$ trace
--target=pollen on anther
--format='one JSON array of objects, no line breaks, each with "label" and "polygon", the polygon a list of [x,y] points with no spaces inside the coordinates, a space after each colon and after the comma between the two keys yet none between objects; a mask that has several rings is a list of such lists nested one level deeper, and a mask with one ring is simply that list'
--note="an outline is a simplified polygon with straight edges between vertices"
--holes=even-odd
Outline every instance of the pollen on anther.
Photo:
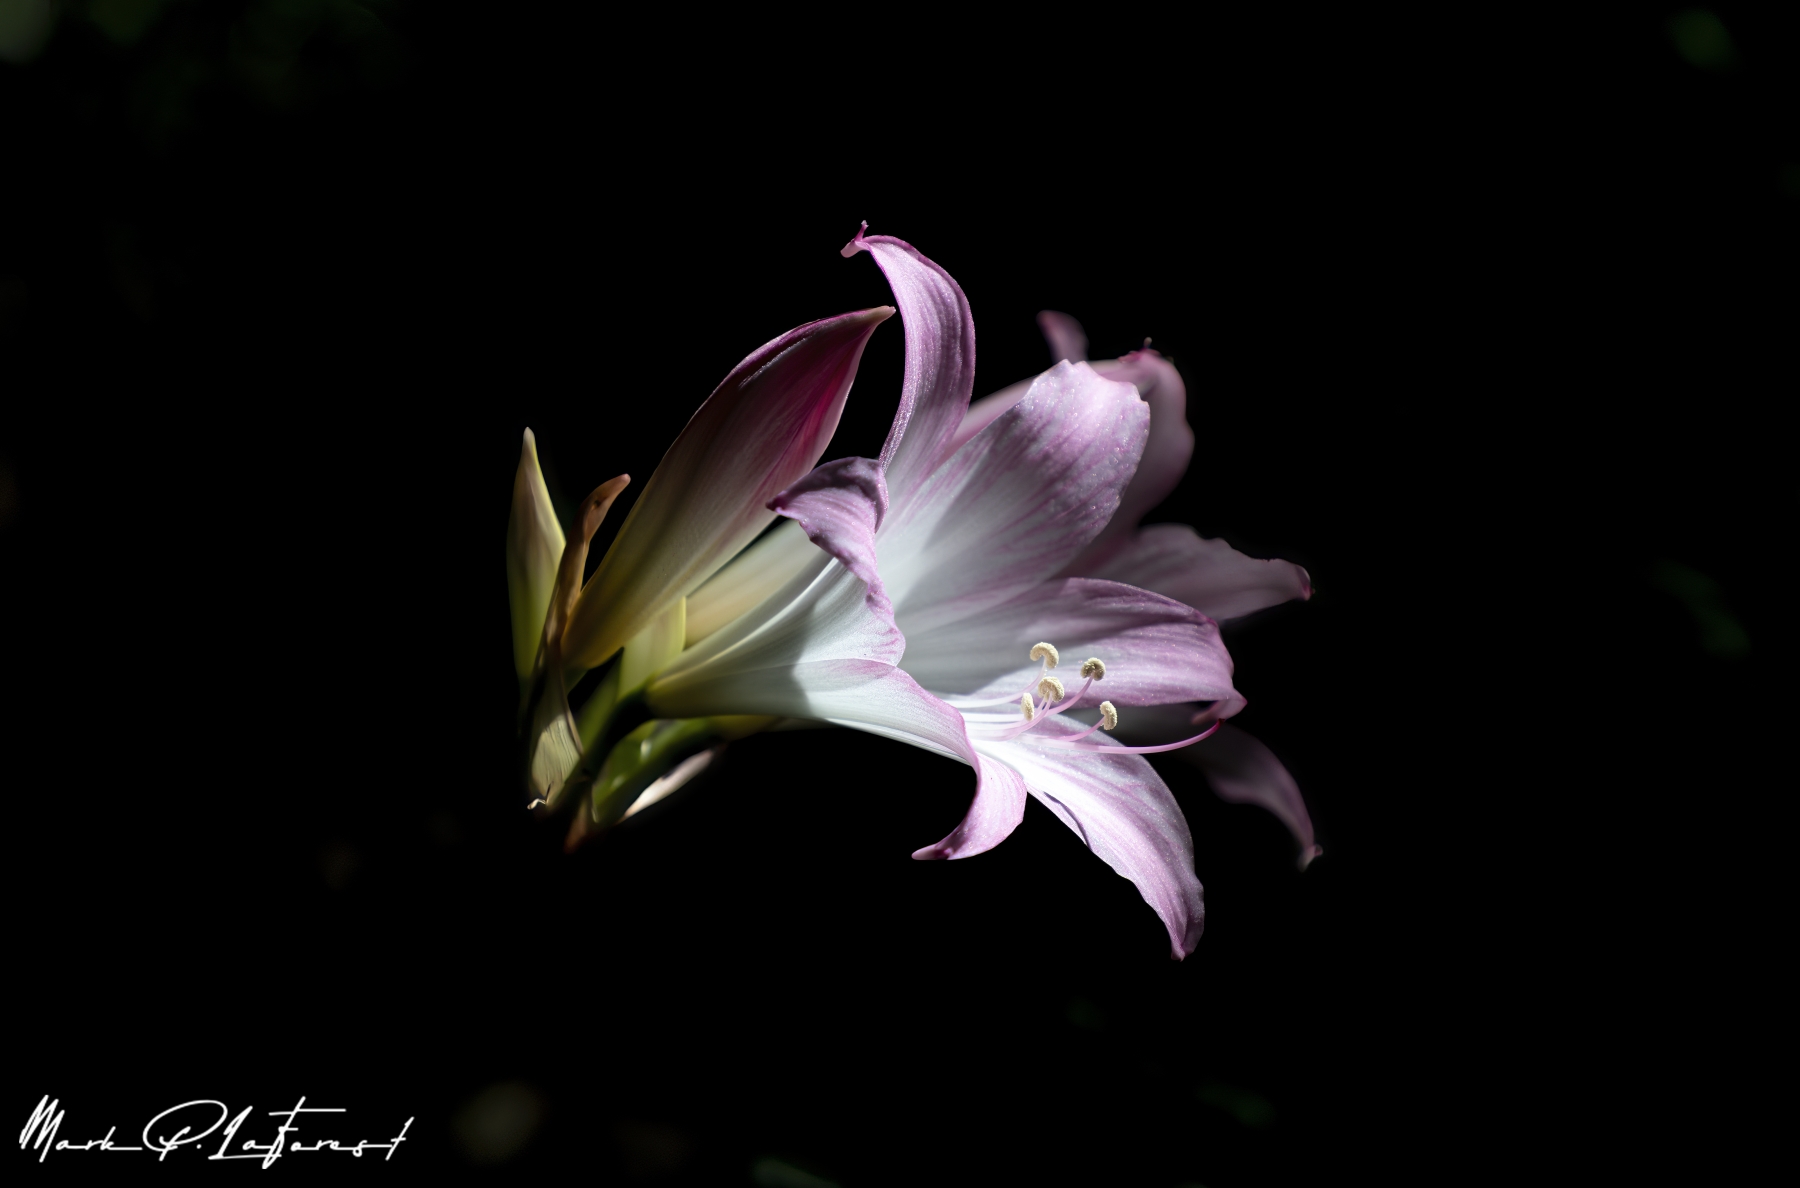
[{"label": "pollen on anther", "polygon": [[1020,707],[1023,717],[1028,721],[1034,719],[1036,712],[1036,708],[1030,694],[1026,693],[1021,696]]},{"label": "pollen on anther", "polygon": [[1105,664],[1100,659],[1091,657],[1082,662],[1080,672],[1083,677],[1099,680],[1105,676]]},{"label": "pollen on anther", "polygon": [[1066,695],[1065,687],[1059,679],[1051,676],[1045,676],[1038,681],[1037,688],[1038,694],[1048,702],[1053,703],[1062,701]]},{"label": "pollen on anther", "polygon": [[1116,709],[1110,701],[1102,701],[1099,707],[1101,714],[1100,726],[1102,730],[1109,731],[1115,729],[1118,723],[1118,714]]},{"label": "pollen on anther", "polygon": [[1032,647],[1029,654],[1030,660],[1044,660],[1047,667],[1052,669],[1058,666],[1060,659],[1058,650],[1053,644],[1046,642],[1039,642]]}]

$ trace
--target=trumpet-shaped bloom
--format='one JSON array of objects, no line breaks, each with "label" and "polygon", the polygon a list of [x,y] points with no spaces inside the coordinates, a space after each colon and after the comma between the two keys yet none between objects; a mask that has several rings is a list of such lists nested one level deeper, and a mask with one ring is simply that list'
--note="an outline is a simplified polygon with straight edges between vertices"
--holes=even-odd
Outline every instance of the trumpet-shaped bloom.
[{"label": "trumpet-shaped bloom", "polygon": [[[859,236],[845,252],[870,251],[891,282],[906,334],[906,370],[898,414],[879,459],[846,459],[818,468],[769,504],[795,523],[770,534],[693,595],[688,648],[652,680],[645,695],[652,711],[663,718],[760,713],[821,720],[894,737],[970,764],[978,776],[974,800],[962,824],[916,858],[963,858],[991,848],[1018,826],[1027,796],[1035,796],[1142,893],[1166,924],[1176,957],[1191,951],[1201,932],[1202,906],[1188,829],[1174,798],[1140,754],[1070,720],[1067,710],[1097,705],[1114,722],[1121,707],[1205,701],[1221,719],[1243,707],[1215,623],[1188,605],[1120,583],[1065,574],[1115,517],[1146,447],[1151,411],[1135,389],[1082,363],[1059,364],[973,433],[962,434],[973,382],[974,330],[963,292],[943,270],[897,239]],[[1064,682],[1051,672],[1061,653],[1101,658]]]},{"label": "trumpet-shaped bloom", "polygon": [[[662,795],[709,761],[710,751],[672,767],[680,747],[789,718],[838,724],[902,740],[968,764],[978,779],[965,820],[916,858],[967,858],[1005,839],[1034,795],[1143,895],[1165,923],[1176,958],[1193,951],[1204,917],[1190,834],[1175,800],[1141,754],[1181,748],[1213,733],[1244,705],[1214,619],[1307,594],[1304,572],[1282,562],[1259,562],[1185,530],[1137,527],[1180,477],[1193,448],[1179,375],[1152,351],[1090,366],[1074,348],[1050,371],[971,407],[975,339],[967,299],[946,272],[900,240],[859,234],[843,253],[870,252],[892,286],[906,337],[906,369],[897,415],[878,459],[848,458],[811,470],[837,417],[868,334],[887,309],[805,326],[745,360],[672,448],[593,579],[577,592],[588,542],[623,479],[590,495],[566,548],[549,513],[529,433],[516,486],[508,553],[518,667],[527,690],[533,788],[552,801],[572,772],[594,785],[594,820],[615,819],[645,779],[664,771],[646,796]],[[1241,732],[1229,734],[1222,795],[1263,801],[1271,755]],[[1127,748],[1105,733],[1120,725],[1120,706],[1155,726],[1205,729],[1177,742]],[[627,734],[599,765],[606,716],[636,689],[655,720]],[[562,674],[594,666],[623,651],[577,723],[567,706]],[[1073,321],[1051,319],[1046,332],[1080,335]],[[1287,808],[1306,814],[1290,778]],[[787,521],[748,543],[776,513]],[[543,623],[531,659],[530,621]],[[1101,718],[1085,728],[1069,710]],[[1065,651],[1079,664],[1055,672]]]},{"label": "trumpet-shaped bloom", "polygon": [[574,539],[564,543],[539,474],[534,441],[528,429],[515,486],[507,549],[516,663],[525,687],[529,783],[536,796],[553,801],[582,755],[579,727],[567,703],[566,674],[591,669],[626,648],[614,680],[628,683],[613,693],[627,693],[680,647],[685,634],[685,598],[776,518],[766,505],[771,497],[812,469],[832,436],[870,333],[894,311],[883,307],[810,323],[773,340],[746,358],[706,400],[668,450],[593,576],[582,585],[588,543],[629,476],[609,480],[583,502]]}]

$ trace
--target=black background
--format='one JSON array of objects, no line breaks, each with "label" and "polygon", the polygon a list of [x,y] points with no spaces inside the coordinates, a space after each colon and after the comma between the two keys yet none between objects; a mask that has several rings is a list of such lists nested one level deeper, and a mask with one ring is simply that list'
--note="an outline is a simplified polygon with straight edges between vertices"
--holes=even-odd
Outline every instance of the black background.
[{"label": "black background", "polygon": [[[606,25],[557,7],[154,4],[141,31],[73,4],[35,62],[0,65],[8,175],[1,266],[10,975],[9,1109],[60,1096],[78,1140],[191,1098],[348,1106],[346,1137],[381,1138],[411,1114],[413,1147],[363,1174],[470,1170],[471,1101],[515,1100],[538,1124],[497,1174],[581,1174],[604,1182],[781,1183],[769,1159],[842,1183],[1254,1184],[1342,1178],[1485,1180],[1525,1169],[1731,1170],[1775,1120],[1760,1082],[1784,1049],[1773,925],[1786,823],[1774,670],[1788,643],[1775,578],[1793,512],[1776,412],[1791,399],[1797,160],[1792,29],[1721,7],[1736,56],[1710,68],[1683,60],[1658,8],[1435,25],[1398,14],[1199,15],[1187,23],[980,31],[938,19]],[[1153,912],[1036,805],[1004,846],[966,863],[909,862],[961,818],[969,773],[923,752],[845,731],[752,737],[688,795],[572,855],[518,807],[502,541],[520,430],[531,425],[563,500],[623,470],[643,480],[698,402],[745,353],[797,323],[889,300],[873,263],[837,255],[860,221],[917,245],[963,284],[978,323],[978,395],[1042,369],[1039,308],[1074,313],[1102,358],[1153,340],[1185,374],[1198,448],[1184,485],[1153,515],[1309,567],[1318,594],[1230,629],[1249,728],[1286,759],[1308,797],[1327,854],[1302,876],[1283,828],[1256,809],[1219,803],[1179,760],[1157,761],[1192,823],[1209,918],[1198,952],[1173,964]],[[878,331],[829,457],[877,451],[899,387],[901,335]],[[145,1175],[146,1156],[65,1155],[49,1166]],[[1749,648],[1709,654],[1703,617],[1725,608]],[[1720,599],[1670,594],[1668,562],[1711,576]]]}]

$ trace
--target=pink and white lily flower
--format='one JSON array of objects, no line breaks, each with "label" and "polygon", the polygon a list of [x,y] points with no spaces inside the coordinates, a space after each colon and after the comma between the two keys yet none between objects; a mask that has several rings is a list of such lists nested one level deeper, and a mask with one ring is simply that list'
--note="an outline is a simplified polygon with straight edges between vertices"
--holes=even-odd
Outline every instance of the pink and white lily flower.
[{"label": "pink and white lily flower", "polygon": [[[1204,735],[1142,749],[1124,747],[1095,731],[1116,723],[1121,708],[1207,701],[1211,719],[1228,717],[1243,706],[1215,622],[1179,601],[1120,583],[1065,573],[1113,521],[1146,447],[1151,410],[1132,385],[1105,377],[1083,362],[1058,364],[984,425],[964,434],[974,372],[974,334],[966,297],[943,270],[898,239],[858,236],[845,252],[870,251],[892,285],[906,335],[906,369],[898,415],[879,459],[846,459],[818,468],[769,503],[792,522],[759,541],[689,598],[689,648],[651,680],[645,699],[658,717],[763,714],[824,721],[894,737],[968,763],[978,775],[974,801],[961,825],[915,858],[961,858],[984,852],[1011,834],[1034,795],[1141,892],[1166,925],[1175,957],[1193,951],[1204,912],[1189,831],[1174,798],[1141,753],[1182,747]],[[1103,723],[1086,728],[1066,715],[1078,707],[1100,707]],[[1051,672],[1064,652],[1083,661],[1066,683]]]},{"label": "pink and white lily flower", "polygon": [[[843,253],[870,252],[891,283],[906,335],[906,369],[898,413],[879,459],[847,458],[809,471],[836,421],[866,338],[887,308],[809,325],[769,344],[733,372],[671,449],[593,580],[579,586],[586,546],[621,480],[602,486],[583,506],[577,541],[562,549],[528,436],[508,542],[519,666],[529,718],[531,788],[551,803],[568,783],[593,782],[594,818],[615,820],[643,783],[628,780],[640,753],[793,719],[842,725],[899,739],[968,764],[978,775],[974,801],[961,825],[915,858],[962,858],[986,851],[1011,833],[1034,795],[1141,892],[1163,921],[1177,959],[1194,950],[1204,919],[1190,833],[1177,803],[1141,754],[1186,747],[1244,707],[1215,621],[1194,604],[1236,614],[1295,595],[1285,563],[1253,562],[1215,541],[1193,546],[1136,522],[1181,476],[1193,438],[1174,457],[1161,425],[1173,390],[1174,421],[1186,432],[1179,376],[1151,351],[1095,367],[1076,357],[971,409],[975,335],[966,297],[941,268],[896,238],[858,235]],[[1136,748],[1104,735],[1138,707],[1174,707],[1192,737]],[[1199,554],[1208,562],[1211,586],[1154,591],[1117,579],[1138,570],[1158,583],[1155,558]],[[654,719],[609,749],[600,746],[615,711],[636,699]],[[564,689],[623,649],[577,721]],[[657,783],[677,782],[705,760],[696,755]],[[1085,727],[1069,710],[1098,711],[1100,722]],[[1066,652],[1081,675],[1053,673]],[[749,542],[776,513],[788,521]]]}]

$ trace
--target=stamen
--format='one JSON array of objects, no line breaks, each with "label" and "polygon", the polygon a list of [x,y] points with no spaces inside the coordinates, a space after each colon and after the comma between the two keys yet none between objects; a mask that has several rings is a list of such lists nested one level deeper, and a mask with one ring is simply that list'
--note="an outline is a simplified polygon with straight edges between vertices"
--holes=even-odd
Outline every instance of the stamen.
[{"label": "stamen", "polygon": [[[1086,680],[1072,698],[1061,679],[1047,675],[1060,658],[1054,644],[1040,642],[1031,649],[1030,656],[1043,661],[1043,670],[1033,687],[1028,687],[1017,699],[1023,720],[1004,727],[971,725],[976,735],[988,741],[1009,741],[1033,730],[1054,716],[1075,708],[1105,671],[1104,662],[1091,657],[1082,663],[1080,670]],[[1100,729],[1112,730],[1118,722],[1117,710],[1109,701],[1101,704],[1102,722],[1067,738],[1040,740],[1046,745],[1070,746]],[[978,702],[949,702],[958,711],[1000,704],[1008,700],[1004,698]],[[1043,700],[1040,706],[1033,696],[1033,690]]]},{"label": "stamen", "polygon": [[[1076,707],[1091,687],[1094,682],[1090,679],[1071,697],[1067,697],[1056,702],[1054,707],[1047,710],[1048,714],[1059,714]],[[1064,692],[1059,681],[1056,688],[1059,693]]]},{"label": "stamen", "polygon": [[[1029,659],[1043,661],[1043,666],[1039,674],[1039,680],[1047,676],[1048,672],[1060,663],[1059,650],[1050,642],[1039,642],[1030,649]],[[947,700],[947,704],[960,711],[986,708],[1011,703],[1017,700],[1018,695],[1005,695],[1000,697],[975,701]],[[1029,696],[1034,688],[1042,691],[1041,683],[1035,682],[1026,687],[1024,695]],[[1056,687],[1059,692],[1054,700],[1044,693],[1047,701],[1060,700],[1062,685],[1058,681]],[[1083,675],[1089,675],[1084,664]]]},{"label": "stamen", "polygon": [[1203,740],[1219,729],[1221,723],[1215,722],[1208,729],[1193,737],[1173,743],[1151,746],[1137,746],[1131,747],[1075,741],[1089,733],[1062,739],[1039,737],[1037,745],[1041,747],[1060,747],[1066,749],[1115,754],[1147,754],[1164,752],[1183,748]]},{"label": "stamen", "polygon": [[[1067,698],[1043,709],[1040,717],[1035,718],[1028,713],[1026,722],[1007,727],[995,740],[1004,741],[1018,736],[1033,729],[1043,721],[1052,716],[1066,712],[1079,704],[1080,698],[1084,696],[1093,683],[1091,679],[1071,698]],[[1022,700],[1031,700],[1028,692]]]},{"label": "stamen", "polygon": [[[1047,744],[1051,743],[1065,745],[1078,742],[1099,730],[1113,730],[1119,721],[1116,709],[1110,702],[1102,702],[1099,708],[1102,716],[1100,721],[1077,734],[1058,739],[1042,739]],[[1013,734],[1024,733],[1024,729],[1015,728]]]},{"label": "stamen", "polygon": [[[989,718],[967,720],[972,736],[990,742],[1005,742],[1039,728],[1052,717],[1076,707],[1107,671],[1103,660],[1089,656],[1080,666],[1080,673],[1087,680],[1071,697],[1063,682],[1047,673],[1061,661],[1056,647],[1045,641],[1032,646],[1029,658],[1043,661],[1043,668],[1035,684],[1018,695],[1017,702],[1023,720],[1003,726]],[[1153,746],[1130,746],[1084,741],[1097,731],[1113,731],[1119,725],[1119,711],[1111,701],[1099,702],[1100,720],[1083,731],[1064,737],[1049,737],[1041,730],[1036,740],[1039,747],[1116,754],[1151,754],[1175,750],[1203,741],[1220,727],[1214,716],[1226,709],[1226,702],[1216,702],[1193,716],[1193,726],[1207,726],[1201,733],[1181,741]],[[974,702],[949,702],[958,711],[1005,704],[1010,697]],[[1034,697],[1034,693],[1043,700],[1041,706]]]},{"label": "stamen", "polygon": [[[1033,701],[1029,692],[1021,698],[1020,705],[1026,720],[999,729],[991,733],[978,727],[973,728],[975,732],[972,737],[978,736],[988,741],[1008,741],[1035,729],[1051,717],[1065,712],[1075,707],[1093,683],[1090,679],[1072,698],[1067,698],[1041,709],[1033,704],[1029,710],[1025,706]],[[1074,737],[1084,737],[1090,730]]]}]

